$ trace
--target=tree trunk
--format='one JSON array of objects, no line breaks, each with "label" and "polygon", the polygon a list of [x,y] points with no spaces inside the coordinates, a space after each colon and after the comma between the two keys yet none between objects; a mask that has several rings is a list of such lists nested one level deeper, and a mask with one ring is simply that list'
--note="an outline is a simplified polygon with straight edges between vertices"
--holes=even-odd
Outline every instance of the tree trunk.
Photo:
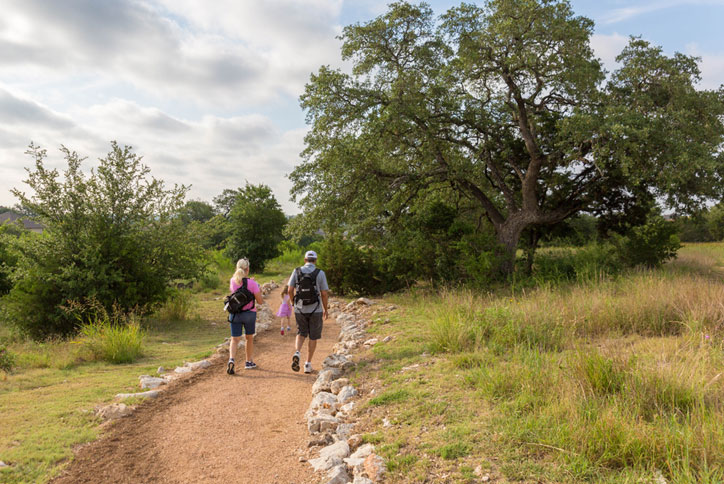
[{"label": "tree trunk", "polygon": [[527,275],[530,276],[532,275],[532,268],[534,261],[534,256],[540,237],[540,232],[535,229],[531,229],[529,235],[528,247],[526,249],[527,254],[526,269]]},{"label": "tree trunk", "polygon": [[515,267],[516,253],[521,233],[528,224],[520,219],[522,217],[511,217],[496,228],[496,238],[501,247],[501,252],[499,268],[501,275],[507,278],[513,274]]}]

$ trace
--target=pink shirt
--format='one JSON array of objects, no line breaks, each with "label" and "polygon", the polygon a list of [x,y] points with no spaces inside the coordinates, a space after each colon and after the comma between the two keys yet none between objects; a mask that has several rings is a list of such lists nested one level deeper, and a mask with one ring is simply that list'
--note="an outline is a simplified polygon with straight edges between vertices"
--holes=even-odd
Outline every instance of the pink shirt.
[{"label": "pink shirt", "polygon": [[[260,288],[257,282],[250,278],[249,278],[247,282],[247,289],[255,295],[260,293]],[[230,280],[230,288],[231,294],[237,290],[243,285],[237,284],[232,277]],[[248,310],[254,305],[254,301],[244,306],[241,310]],[[257,310],[255,306],[250,311],[256,312]]]}]

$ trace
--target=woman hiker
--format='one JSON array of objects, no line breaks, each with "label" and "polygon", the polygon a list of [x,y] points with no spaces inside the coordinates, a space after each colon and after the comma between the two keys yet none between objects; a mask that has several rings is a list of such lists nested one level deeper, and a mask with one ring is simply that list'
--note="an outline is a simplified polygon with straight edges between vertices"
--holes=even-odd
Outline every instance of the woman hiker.
[{"label": "woman hiker", "polygon": [[242,287],[246,278],[247,289],[254,295],[255,300],[242,307],[242,311],[234,314],[229,314],[229,319],[231,331],[231,338],[229,351],[230,357],[227,367],[227,373],[231,375],[234,374],[235,358],[239,342],[242,335],[242,330],[246,334],[245,357],[246,355],[245,369],[253,369],[258,366],[253,362],[253,339],[255,332],[255,326],[257,313],[256,304],[263,305],[263,301],[260,288],[257,282],[249,277],[249,262],[246,258],[238,259],[235,272],[230,281],[230,290],[232,294]]}]

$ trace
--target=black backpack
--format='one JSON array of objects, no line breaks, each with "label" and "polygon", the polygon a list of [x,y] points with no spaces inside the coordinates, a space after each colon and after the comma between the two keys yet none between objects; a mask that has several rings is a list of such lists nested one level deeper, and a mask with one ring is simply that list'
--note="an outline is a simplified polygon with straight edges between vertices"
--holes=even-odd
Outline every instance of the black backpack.
[{"label": "black backpack", "polygon": [[229,295],[224,298],[224,309],[230,313],[235,314],[252,309],[254,305],[245,310],[242,310],[243,307],[255,301],[255,296],[247,287],[248,278],[243,278],[242,286],[238,288],[235,292]]},{"label": "black backpack", "polygon": [[302,301],[302,305],[311,305],[319,302],[319,297],[316,286],[317,275],[318,275],[321,269],[316,269],[310,273],[302,273],[301,269],[299,266],[296,270],[296,291],[294,296],[295,302]]}]

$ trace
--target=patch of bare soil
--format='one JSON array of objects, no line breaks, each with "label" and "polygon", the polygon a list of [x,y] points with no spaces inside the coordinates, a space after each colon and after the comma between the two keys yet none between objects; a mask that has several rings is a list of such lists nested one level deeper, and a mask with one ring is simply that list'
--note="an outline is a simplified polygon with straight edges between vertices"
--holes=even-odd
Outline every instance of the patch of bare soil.
[{"label": "patch of bare soil", "polygon": [[[330,352],[339,335],[339,325],[330,318],[326,323],[312,363],[315,369],[313,374],[296,373],[291,370],[291,357],[294,351],[294,333],[280,336],[275,322],[269,330],[255,337],[254,359],[258,366],[255,370],[243,370],[244,351],[241,347],[236,359],[242,363],[235,376],[226,375],[226,359],[219,359],[209,368],[171,385],[155,400],[143,404],[134,413],[111,424],[99,440],[80,449],[73,460],[54,484],[100,483],[199,483],[302,484],[316,482],[310,464],[298,460],[306,453],[308,437],[304,415],[311,399],[311,389],[322,361]],[[273,306],[279,298],[277,289],[268,298]],[[306,344],[301,356],[306,357]]]}]

